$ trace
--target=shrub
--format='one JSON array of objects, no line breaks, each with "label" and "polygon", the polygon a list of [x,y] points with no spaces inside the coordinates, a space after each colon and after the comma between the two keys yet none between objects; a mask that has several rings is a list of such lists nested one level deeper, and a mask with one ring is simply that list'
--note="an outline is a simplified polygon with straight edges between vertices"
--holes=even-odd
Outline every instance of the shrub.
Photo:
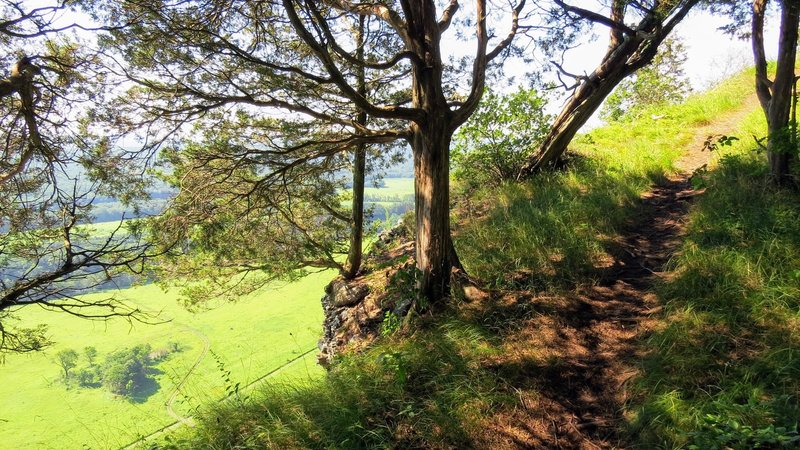
[{"label": "shrub", "polygon": [[551,116],[544,114],[545,101],[536,90],[521,89],[514,93],[504,96],[488,92],[484,96],[480,106],[470,119],[458,130],[454,138],[452,156],[455,177],[466,183],[468,189],[486,185],[495,186],[504,180],[513,179],[517,176],[532,148],[540,142],[548,131]]},{"label": "shrub", "polygon": [[102,375],[99,370],[98,366],[93,366],[81,369],[77,372],[76,377],[79,384],[82,387],[96,388],[101,386],[102,382]]},{"label": "shrub", "polygon": [[108,355],[103,370],[103,384],[115,394],[130,396],[136,393],[149,379],[149,375],[151,363],[149,356],[151,349],[149,345],[143,344],[127,349],[117,351]]}]

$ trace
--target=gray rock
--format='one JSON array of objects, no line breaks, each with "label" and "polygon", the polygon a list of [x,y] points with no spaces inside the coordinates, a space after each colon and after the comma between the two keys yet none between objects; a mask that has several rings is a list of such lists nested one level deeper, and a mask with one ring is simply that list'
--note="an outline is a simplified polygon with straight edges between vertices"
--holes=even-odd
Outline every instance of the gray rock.
[{"label": "gray rock", "polygon": [[331,282],[331,289],[332,303],[334,307],[339,307],[352,306],[363,300],[369,292],[368,286],[361,284],[351,285],[344,280],[338,279]]}]

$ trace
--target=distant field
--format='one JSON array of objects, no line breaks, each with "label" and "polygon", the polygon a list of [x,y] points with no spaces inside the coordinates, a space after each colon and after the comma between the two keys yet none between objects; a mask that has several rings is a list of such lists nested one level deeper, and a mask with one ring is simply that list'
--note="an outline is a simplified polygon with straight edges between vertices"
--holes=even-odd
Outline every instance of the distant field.
[{"label": "distant field", "polygon": [[388,196],[403,196],[413,194],[414,190],[414,177],[407,177],[405,178],[385,178],[382,180],[383,184],[381,187],[375,187],[369,184],[365,188],[365,195]]},{"label": "distant field", "polygon": [[389,222],[396,219],[407,211],[413,209],[414,178],[385,178],[383,181],[384,186],[377,188],[373,187],[368,184],[365,188],[365,207],[373,210],[373,219],[383,220]]},{"label": "distant field", "polygon": [[[165,406],[173,396],[172,407],[177,416],[188,416],[201,404],[217,401],[226,395],[226,388],[240,383],[241,395],[248,395],[247,385],[314,348],[321,331],[322,313],[320,302],[324,285],[334,276],[331,271],[311,275],[295,283],[262,291],[258,294],[212,310],[194,314],[187,311],[178,303],[175,291],[166,293],[153,285],[135,287],[121,291],[117,296],[140,306],[144,311],[159,312],[165,323],[156,325],[132,324],[120,319],[104,322],[92,322],[28,306],[17,314],[26,327],[45,322],[55,344],[44,352],[31,355],[8,355],[0,368],[0,448],[39,449],[120,448],[175,422]],[[84,346],[95,346],[99,352],[98,361],[114,350],[147,343],[155,350],[166,349],[171,342],[177,342],[182,349],[158,364],[157,389],[146,397],[133,402],[114,396],[104,388],[67,388],[61,379],[60,367],[55,362],[55,354],[64,349],[75,349],[81,356],[79,366],[86,365],[83,355]],[[381,188],[368,186],[365,191],[367,207],[373,206],[376,219],[394,218],[413,205],[413,178],[386,178]],[[311,352],[277,372],[269,378],[313,378],[323,373],[315,361],[316,351]],[[107,236],[119,227],[118,220],[82,226],[95,236]],[[225,380],[217,359],[231,372],[229,381]],[[190,372],[176,397],[172,395],[176,385]],[[97,293],[89,296],[107,296],[111,293]],[[124,236],[124,225],[118,232]]]},{"label": "distant field", "polygon": [[[178,305],[176,293],[165,293],[152,284],[121,291],[120,297],[140,305],[142,309],[154,312],[161,311],[160,317],[169,322],[156,325],[131,324],[119,319],[107,322],[93,322],[29,307],[20,311],[19,318],[28,326],[46,322],[56,344],[41,353],[30,355],[9,355],[0,367],[0,447],[22,449],[119,448],[177,420],[168,414],[165,404],[173,392],[174,388],[201,356],[207,342],[209,350],[189,376],[175,399],[173,408],[178,415],[187,416],[200,404],[215,401],[225,396],[225,387],[240,383],[241,388],[314,348],[321,330],[322,313],[320,303],[324,285],[334,276],[330,271],[311,275],[295,283],[262,291],[257,295],[201,313],[191,314]],[[137,403],[116,397],[103,388],[66,388],[53,357],[59,350],[70,348],[82,353],[85,345],[98,348],[100,362],[112,350],[147,343],[155,350],[166,348],[169,342],[178,342],[182,350],[172,354],[158,365],[157,390]],[[316,377],[321,373],[311,352],[273,377]],[[226,382],[214,356],[232,373]]]}]

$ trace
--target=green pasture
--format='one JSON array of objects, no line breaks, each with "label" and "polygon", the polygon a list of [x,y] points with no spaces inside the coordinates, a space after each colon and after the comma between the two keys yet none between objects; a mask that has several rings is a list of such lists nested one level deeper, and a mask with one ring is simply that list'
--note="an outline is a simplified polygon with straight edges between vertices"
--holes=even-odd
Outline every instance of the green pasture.
[{"label": "green pasture", "polygon": [[369,184],[365,188],[365,196],[385,197],[389,202],[394,197],[402,198],[409,195],[413,195],[414,191],[414,177],[408,177],[406,178],[385,178],[382,180],[383,184],[381,187],[375,187]]},{"label": "green pasture", "polygon": [[[121,291],[115,295],[157,316],[162,323],[151,325],[117,319],[102,322],[94,322],[43,310],[36,306],[25,307],[17,313],[24,324],[47,323],[54,345],[43,352],[27,355],[6,355],[0,370],[0,396],[3,400],[0,410],[0,447],[20,449],[31,448],[119,448],[174,422],[165,405],[179,382],[186,377],[172,408],[181,416],[190,416],[199,405],[220,400],[239,383],[239,396],[247,397],[249,384],[314,348],[321,329],[322,312],[320,305],[323,287],[334,275],[324,272],[310,275],[292,284],[274,286],[235,303],[220,305],[213,309],[197,313],[187,312],[178,302],[176,293],[163,291],[155,285],[140,286]],[[111,351],[146,343],[156,350],[167,348],[170,342],[178,342],[180,350],[157,365],[156,386],[133,401],[115,396],[104,388],[66,387],[61,377],[61,369],[54,361],[59,350],[70,348],[81,354],[79,366],[87,364],[82,351],[87,346],[97,347],[99,362]],[[313,378],[321,373],[315,362],[315,350],[270,376],[270,378]],[[203,353],[207,341],[209,350],[186,378],[187,374]],[[96,298],[109,294],[90,294]],[[223,371],[231,371],[227,378]]]}]

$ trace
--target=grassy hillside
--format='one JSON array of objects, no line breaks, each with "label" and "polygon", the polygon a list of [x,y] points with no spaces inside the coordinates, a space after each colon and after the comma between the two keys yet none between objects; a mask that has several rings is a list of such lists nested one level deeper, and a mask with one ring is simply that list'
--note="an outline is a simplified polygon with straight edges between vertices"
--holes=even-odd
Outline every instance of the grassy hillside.
[{"label": "grassy hillside", "polygon": [[[460,216],[456,244],[468,272],[495,289],[487,300],[455,305],[448,312],[416,320],[413,333],[387,331],[388,336],[363,354],[345,356],[327,377],[302,385],[267,384],[257,396],[204,408],[200,428],[179,432],[162,443],[167,448],[440,448],[537,446],[514,432],[513,427],[527,429],[532,437],[550,425],[546,414],[535,420],[550,389],[578,389],[582,386],[554,386],[567,380],[558,346],[571,342],[558,322],[581,313],[564,297],[603,278],[615,256],[609,251],[625,226],[637,220],[642,194],[674,172],[678,159],[688,146],[701,145],[709,126],[722,117],[739,117],[752,90],[752,73],[744,73],[710,92],[693,96],[685,104],[651,111],[638,121],[612,124],[579,138],[569,170],[541,175],[523,184],[510,184],[478,194]],[[647,295],[651,302],[665,304],[649,313],[653,335],[632,343],[623,353],[638,367],[624,385],[633,387],[623,406],[615,445],[639,448],[751,448],[757,444],[792,446],[798,413],[798,304],[798,247],[800,203],[796,193],[768,188],[762,168],[765,160],[743,140],[732,156],[719,157],[707,174],[695,177],[709,187],[692,211],[685,245],[669,267],[675,272]],[[752,129],[742,129],[742,135],[763,134],[763,127],[751,120]]]},{"label": "grassy hillside", "polygon": [[763,114],[757,109],[741,124],[734,135],[742,137],[734,146],[721,148],[710,171],[697,176],[696,184],[707,189],[690,213],[688,231],[681,251],[670,264],[674,275],[657,289],[667,310],[660,329],[649,338],[646,344],[648,355],[641,363],[643,375],[635,384],[636,398],[630,410],[630,433],[648,448],[800,448],[800,436],[797,432],[800,415],[800,197],[795,190],[774,188],[767,181],[767,169],[764,156],[750,137],[763,135],[766,126]]}]

